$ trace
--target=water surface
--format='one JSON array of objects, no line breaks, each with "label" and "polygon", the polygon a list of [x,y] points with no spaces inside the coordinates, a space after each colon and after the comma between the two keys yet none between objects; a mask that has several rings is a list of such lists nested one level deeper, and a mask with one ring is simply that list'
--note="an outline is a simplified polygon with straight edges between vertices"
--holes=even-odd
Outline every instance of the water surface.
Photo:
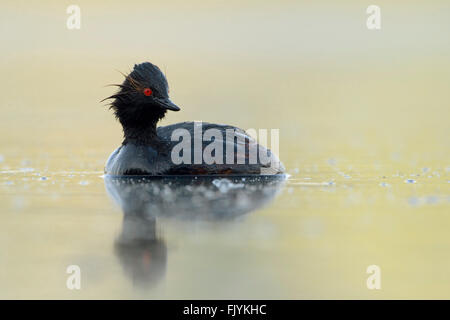
[{"label": "water surface", "polygon": [[[450,96],[449,29],[449,9],[447,1],[396,3],[380,1],[384,22],[379,33],[365,28],[365,6],[354,0],[338,6],[326,1],[316,4],[298,1],[280,4],[202,3],[169,5],[162,2],[112,2],[106,7],[99,1],[79,1],[83,16],[81,31],[66,30],[66,6],[13,1],[2,3],[0,33],[2,37],[0,115],[0,298],[140,298],[450,298],[450,147]],[[280,156],[291,177],[269,194],[239,198],[240,186],[221,193],[221,182],[189,190],[168,185],[144,190],[153,192],[139,212],[157,212],[158,216],[124,213],[124,207],[109,194],[102,170],[107,157],[121,142],[121,128],[101,100],[114,90],[103,85],[123,81],[117,70],[127,72],[135,62],[150,60],[167,72],[172,99],[183,111],[168,114],[163,124],[192,120],[232,124],[245,129],[280,129]],[[82,275],[81,290],[68,290],[66,285],[68,265],[79,265]],[[366,285],[368,265],[381,267],[382,290],[369,290]],[[180,202],[173,199],[174,189],[182,190]],[[210,202],[216,197],[224,202]]]}]

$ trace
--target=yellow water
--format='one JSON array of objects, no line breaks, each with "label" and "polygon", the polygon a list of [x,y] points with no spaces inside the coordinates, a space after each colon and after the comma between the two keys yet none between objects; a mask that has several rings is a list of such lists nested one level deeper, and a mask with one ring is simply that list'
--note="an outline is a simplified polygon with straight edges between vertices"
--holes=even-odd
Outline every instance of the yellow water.
[{"label": "yellow water", "polygon": [[[447,1],[408,2],[377,1],[382,11],[382,30],[370,31],[365,27],[366,6],[358,1],[346,1],[338,6],[333,1],[264,3],[239,1],[176,3],[127,1],[102,2],[78,1],[83,21],[80,31],[66,29],[66,4],[7,1],[0,4],[1,64],[0,130],[0,298],[378,298],[450,298],[450,147],[450,89],[450,40],[450,5]],[[128,277],[114,252],[114,242],[122,230],[123,213],[107,195],[102,172],[107,156],[121,143],[121,128],[100,100],[113,92],[103,85],[122,82],[120,73],[147,59],[166,72],[171,88],[171,98],[183,111],[168,114],[163,124],[193,120],[232,124],[244,128],[280,129],[280,157],[291,176],[277,197],[265,207],[227,223],[162,219],[157,226],[167,248],[167,268],[155,286],[137,287]],[[381,270],[381,290],[369,290],[366,285],[368,265],[378,265]],[[68,265],[81,267],[81,290],[69,290],[66,286]]]}]

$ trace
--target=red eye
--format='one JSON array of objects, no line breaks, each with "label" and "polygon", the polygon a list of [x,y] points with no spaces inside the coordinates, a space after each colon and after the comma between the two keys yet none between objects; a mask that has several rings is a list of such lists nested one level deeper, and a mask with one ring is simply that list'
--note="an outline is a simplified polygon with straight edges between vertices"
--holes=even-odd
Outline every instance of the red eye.
[{"label": "red eye", "polygon": [[143,92],[145,96],[151,96],[153,92],[152,91],[150,88],[145,88]]}]

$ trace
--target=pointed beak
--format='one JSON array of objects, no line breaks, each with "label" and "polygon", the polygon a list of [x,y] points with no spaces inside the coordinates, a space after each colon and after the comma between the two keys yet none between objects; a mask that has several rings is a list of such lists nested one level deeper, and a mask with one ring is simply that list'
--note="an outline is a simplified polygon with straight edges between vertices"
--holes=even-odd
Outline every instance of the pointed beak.
[{"label": "pointed beak", "polygon": [[165,99],[155,99],[160,107],[164,109],[175,111],[179,111],[181,109],[176,105],[168,98],[163,98]]}]

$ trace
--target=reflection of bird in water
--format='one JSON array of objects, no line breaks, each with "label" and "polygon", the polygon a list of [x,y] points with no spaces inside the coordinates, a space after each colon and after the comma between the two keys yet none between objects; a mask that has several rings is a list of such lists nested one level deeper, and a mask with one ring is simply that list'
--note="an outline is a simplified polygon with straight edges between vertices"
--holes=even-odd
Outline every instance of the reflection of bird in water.
[{"label": "reflection of bird in water", "polygon": [[164,276],[166,270],[167,258],[167,251],[166,246],[163,240],[158,238],[156,231],[156,219],[137,214],[125,214],[123,222],[122,231],[119,237],[116,239],[114,248],[117,256],[121,262],[125,272],[132,280],[133,284],[139,287],[151,286]]},{"label": "reflection of bird in water", "polygon": [[185,220],[218,221],[230,220],[262,207],[270,202],[280,190],[285,180],[285,176],[243,177],[224,178],[212,177],[172,177],[150,178],[142,176],[130,178],[105,176],[105,184],[108,193],[121,208],[124,214],[122,231],[115,243],[115,251],[126,273],[138,287],[151,287],[160,279],[164,277],[167,265],[167,247],[156,231],[156,222],[158,218],[169,218]]},{"label": "reflection of bird in water", "polygon": [[105,176],[105,181],[107,192],[122,209],[125,214],[136,213],[152,217],[173,217],[178,219],[213,220],[227,220],[255,210],[263,206],[272,200],[284,184],[285,176],[273,175],[275,176],[243,177],[233,177],[221,178],[210,176],[184,177],[176,177],[148,178],[144,176],[131,178]]}]

